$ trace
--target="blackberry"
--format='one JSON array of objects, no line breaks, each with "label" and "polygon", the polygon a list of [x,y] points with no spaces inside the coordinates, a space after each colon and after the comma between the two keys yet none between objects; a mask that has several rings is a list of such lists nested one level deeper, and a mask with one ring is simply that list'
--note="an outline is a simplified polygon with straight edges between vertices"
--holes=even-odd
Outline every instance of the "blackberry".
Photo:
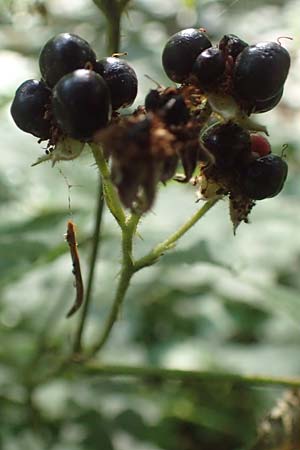
[{"label": "blackberry", "polygon": [[159,91],[155,89],[151,89],[147,95],[146,95],[144,104],[146,111],[150,111],[154,112],[158,110],[164,105],[163,96],[160,95]]},{"label": "blackberry", "polygon": [[95,71],[101,75],[107,84],[110,91],[112,107],[115,110],[124,107],[130,106],[135,100],[137,93],[138,83],[136,74],[133,68],[124,60],[114,57],[107,57],[96,62]]},{"label": "blackberry", "polygon": [[190,28],[181,31],[173,35],[167,42],[164,48],[162,56],[162,61],[163,67],[168,77],[173,81],[179,83],[185,82],[187,80],[191,73],[193,65],[198,55],[204,50],[212,46],[211,42],[203,32],[196,29]]},{"label": "blackberry", "polygon": [[212,47],[205,50],[196,58],[192,71],[196,78],[201,88],[207,89],[215,85],[220,79],[224,73],[225,69],[225,58],[221,50],[215,47]]},{"label": "blackberry", "polygon": [[49,119],[45,117],[46,111],[46,106],[51,104],[51,92],[42,81],[35,80],[27,80],[20,85],[15,94],[15,96],[11,106],[11,114],[17,126],[22,130],[44,140],[50,138],[51,123]]},{"label": "blackberry", "polygon": [[145,99],[145,105],[146,111],[156,112],[167,125],[175,125],[186,124],[190,118],[190,114],[184,99],[182,95],[172,91],[160,94],[158,90],[151,90],[147,95]]},{"label": "blackberry", "polygon": [[273,42],[263,42],[246,47],[239,55],[236,60],[233,76],[233,93],[243,101],[263,101],[276,96],[283,86],[287,77],[290,65],[290,56],[286,49],[277,43]]},{"label": "blackberry", "polygon": [[44,80],[49,87],[53,87],[63,76],[77,69],[85,68],[87,64],[95,65],[96,61],[96,56],[88,42],[76,35],[67,33],[62,33],[53,37],[46,43],[41,52],[39,59],[39,65],[42,76]]},{"label": "blackberry", "polygon": [[101,76],[93,71],[83,69],[79,69],[69,74],[65,75],[56,85],[53,91],[53,96],[52,103],[54,115],[60,127],[66,134],[75,139],[84,140],[91,140],[96,131],[106,126],[110,118],[111,108],[109,91],[105,82]]},{"label": "blackberry", "polygon": [[250,154],[251,146],[250,134],[247,130],[232,122],[228,122],[223,124],[214,126],[207,131],[202,138],[201,141],[205,148],[214,157],[216,166],[225,170],[232,167],[237,161],[243,161],[247,160]]},{"label": "blackberry", "polygon": [[251,113],[263,113],[272,110],[280,101],[282,97],[284,89],[283,90],[283,86],[276,95],[266,100],[260,100],[262,101],[257,100],[254,104],[252,104],[248,111]]},{"label": "blackberry", "polygon": [[224,53],[225,57],[230,56],[234,59],[248,46],[248,44],[237,36],[233,34],[228,34],[223,36],[219,43],[219,49]]},{"label": "blackberry", "polygon": [[244,195],[254,200],[260,200],[276,196],[282,189],[287,177],[288,169],[287,163],[281,157],[272,154],[261,157],[252,161],[246,169],[242,181],[242,190]]}]

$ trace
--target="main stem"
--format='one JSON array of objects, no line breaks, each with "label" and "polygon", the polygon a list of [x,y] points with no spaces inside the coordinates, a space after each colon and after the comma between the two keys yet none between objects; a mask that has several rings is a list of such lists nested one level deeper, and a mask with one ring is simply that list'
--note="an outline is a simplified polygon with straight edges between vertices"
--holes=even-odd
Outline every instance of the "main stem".
[{"label": "main stem", "polygon": [[113,305],[99,340],[92,348],[88,356],[90,357],[100,351],[105,344],[109,336],[115,322],[117,321],[120,309],[124,299],[132,277],[134,273],[134,268],[132,252],[133,239],[139,219],[138,215],[134,214],[127,219],[125,226],[122,231],[122,260],[121,273]]}]

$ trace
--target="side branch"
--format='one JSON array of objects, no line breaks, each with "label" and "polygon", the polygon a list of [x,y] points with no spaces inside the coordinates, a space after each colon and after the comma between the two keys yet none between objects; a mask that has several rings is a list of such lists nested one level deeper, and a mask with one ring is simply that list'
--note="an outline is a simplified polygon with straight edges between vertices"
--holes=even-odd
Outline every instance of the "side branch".
[{"label": "side branch", "polygon": [[191,381],[213,383],[218,383],[222,382],[247,385],[252,387],[257,386],[272,386],[296,388],[300,388],[300,378],[277,377],[258,375],[247,375],[225,372],[188,370],[178,369],[171,369],[155,367],[116,365],[103,365],[94,361],[90,361],[82,365],[78,365],[78,370],[88,375],[101,376],[123,376],[139,378],[156,378],[165,381],[173,380],[184,381]]},{"label": "side branch", "polygon": [[138,271],[147,266],[151,266],[167,251],[173,248],[178,240],[204,216],[217,202],[220,198],[215,198],[208,201],[185,223],[174,233],[168,238],[164,241],[155,247],[146,255],[135,262],[134,267],[135,271]]}]

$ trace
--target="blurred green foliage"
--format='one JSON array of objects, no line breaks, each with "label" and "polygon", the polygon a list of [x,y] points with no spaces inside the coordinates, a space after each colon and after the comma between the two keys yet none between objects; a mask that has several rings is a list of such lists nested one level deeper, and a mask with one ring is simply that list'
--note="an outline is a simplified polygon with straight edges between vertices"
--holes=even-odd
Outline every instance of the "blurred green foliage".
[{"label": "blurred green foliage", "polygon": [[[17,86],[25,79],[38,77],[37,57],[43,43],[54,34],[63,31],[75,32],[90,41],[99,56],[106,55],[106,22],[91,0],[2,0],[0,7],[0,135],[1,139],[0,182],[0,448],[4,450],[97,450],[245,450],[253,438],[257,422],[281,394],[281,389],[258,389],[227,384],[163,382],[158,380],[134,381],[119,377],[115,379],[91,377],[80,375],[54,377],[34,386],[30,380],[42,377],[70,352],[77,319],[65,320],[65,314],[73,301],[74,293],[70,256],[64,238],[66,222],[69,217],[68,188],[61,173],[47,164],[31,168],[30,164],[43,154],[42,145],[16,128],[9,115],[10,101]],[[290,174],[284,192],[277,198],[258,203],[251,216],[252,224],[240,226],[236,238],[232,234],[226,201],[222,202],[185,236],[174,251],[163,257],[157,265],[139,273],[134,279],[123,308],[121,316],[103,353],[103,361],[132,364],[278,375],[300,375],[299,347],[300,343],[300,200],[299,113],[300,101],[299,48],[300,34],[297,20],[300,10],[298,1],[158,1],[134,0],[123,19],[121,50],[128,52],[128,60],[136,69],[140,82],[139,96],[134,106],[142,103],[144,95],[153,85],[144,73],[162,83],[169,83],[160,66],[161,49],[169,35],[181,28],[198,25],[206,28],[213,41],[217,41],[224,33],[231,32],[250,42],[275,39],[279,36],[292,36],[294,41],[284,41],[292,55],[293,65],[284,98],[276,110],[261,116],[260,120],[268,126],[274,151],[279,153],[286,142]],[[79,246],[85,277],[87,273],[97,192],[97,172],[87,151],[79,160],[59,165],[71,186],[71,208],[78,230]],[[136,253],[140,255],[172,232],[197,208],[192,187],[172,183],[162,188],[153,211],[143,219],[136,242]],[[112,290],[119,268],[120,253],[119,232],[111,217],[105,213],[101,246],[91,310],[83,343],[91,343],[103,324],[112,300]]]}]

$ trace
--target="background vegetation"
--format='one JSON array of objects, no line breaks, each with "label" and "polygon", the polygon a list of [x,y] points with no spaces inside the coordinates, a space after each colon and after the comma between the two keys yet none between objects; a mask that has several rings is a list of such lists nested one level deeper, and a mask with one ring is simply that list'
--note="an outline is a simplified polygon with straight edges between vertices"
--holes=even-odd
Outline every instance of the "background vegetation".
[{"label": "background vegetation", "polygon": [[[217,450],[246,450],[255,438],[256,425],[283,393],[283,388],[224,382],[167,381],[157,377],[142,379],[102,376],[91,370],[71,370],[50,375],[58,363],[70,353],[79,316],[66,320],[65,315],[73,301],[74,291],[70,257],[64,235],[70,212],[77,225],[84,276],[88,273],[98,186],[98,174],[88,151],[80,159],[51,168],[50,164],[29,167],[44,151],[35,138],[18,131],[9,115],[10,102],[16,88],[25,79],[38,77],[38,54],[43,43],[54,34],[65,31],[76,33],[90,41],[99,56],[107,56],[107,22],[92,0],[2,0],[0,4],[0,215],[0,448],[6,450]],[[242,225],[234,238],[229,218],[227,201],[221,202],[184,237],[175,249],[160,260],[158,264],[137,274],[128,293],[121,316],[100,356],[105,363],[203,370],[215,373],[231,372],[272,376],[300,376],[300,314],[300,187],[299,178],[300,106],[299,1],[252,1],[134,0],[122,20],[121,51],[128,51],[128,61],[134,66],[140,81],[139,95],[135,105],[142,104],[145,94],[154,84],[143,75],[147,74],[162,84],[170,84],[161,69],[161,51],[168,36],[182,28],[193,26],[204,26],[215,43],[228,31],[251,43],[266,40],[276,40],[278,36],[293,36],[293,41],[284,41],[292,56],[293,65],[286,87],[284,98],[276,109],[259,117],[268,127],[274,152],[280,153],[284,144],[288,144],[287,156],[290,172],[284,191],[279,197],[259,202],[251,215],[252,225]],[[88,345],[99,334],[109,310],[120,261],[119,231],[107,211],[104,215],[100,250],[90,311],[83,341]],[[194,203],[194,188],[173,183],[161,188],[154,210],[142,220],[136,245],[136,253],[140,256],[179,227],[199,206]]]}]

